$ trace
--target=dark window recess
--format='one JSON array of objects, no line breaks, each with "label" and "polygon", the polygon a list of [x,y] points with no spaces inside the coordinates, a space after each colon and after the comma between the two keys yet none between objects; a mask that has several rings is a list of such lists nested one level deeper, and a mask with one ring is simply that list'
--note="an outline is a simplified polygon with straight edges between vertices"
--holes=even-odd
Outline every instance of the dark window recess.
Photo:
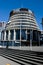
[{"label": "dark window recess", "polygon": [[21,38],[22,40],[26,40],[26,35],[25,30],[21,30]]},{"label": "dark window recess", "polygon": [[20,30],[16,30],[16,40],[20,40]]},{"label": "dark window recess", "polygon": [[11,33],[10,36],[11,36],[10,39],[13,40],[14,32],[12,29],[10,32]]},{"label": "dark window recess", "polygon": [[28,9],[26,8],[21,8],[20,11],[28,11]]}]

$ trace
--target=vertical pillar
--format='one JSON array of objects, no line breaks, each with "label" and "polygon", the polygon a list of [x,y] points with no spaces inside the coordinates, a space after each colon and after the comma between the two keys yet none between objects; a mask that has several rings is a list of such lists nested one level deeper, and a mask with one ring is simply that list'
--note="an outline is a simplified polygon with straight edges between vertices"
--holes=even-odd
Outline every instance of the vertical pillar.
[{"label": "vertical pillar", "polygon": [[3,31],[1,34],[1,40],[3,40]]},{"label": "vertical pillar", "polygon": [[4,31],[4,40],[6,40],[6,31]]},{"label": "vertical pillar", "polygon": [[3,41],[4,39],[4,30],[3,32]]},{"label": "vertical pillar", "polygon": [[8,40],[10,40],[10,29],[8,32]]},{"label": "vertical pillar", "polygon": [[13,33],[14,33],[13,39],[14,41],[12,42],[12,46],[14,46],[15,37],[16,37],[15,28]]},{"label": "vertical pillar", "polygon": [[30,48],[32,51],[32,46],[33,34],[33,30],[30,30]]},{"label": "vertical pillar", "polygon": [[26,30],[26,41],[27,39],[27,28]]},{"label": "vertical pillar", "polygon": [[21,47],[21,25],[20,27],[20,49]]},{"label": "vertical pillar", "polygon": [[2,34],[2,41],[3,39],[3,32]]}]

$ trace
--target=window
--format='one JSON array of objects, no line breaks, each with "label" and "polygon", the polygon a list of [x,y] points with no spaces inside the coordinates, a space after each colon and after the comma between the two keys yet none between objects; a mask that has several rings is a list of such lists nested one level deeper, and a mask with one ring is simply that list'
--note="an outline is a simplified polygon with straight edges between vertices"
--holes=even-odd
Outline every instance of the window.
[{"label": "window", "polygon": [[22,40],[26,40],[26,32],[25,34],[26,31],[25,30],[21,30],[21,38]]},{"label": "window", "polygon": [[20,40],[20,30],[16,30],[16,40]]},{"label": "window", "polygon": [[8,31],[6,31],[6,40],[8,40]]},{"label": "window", "polygon": [[10,39],[13,40],[14,35],[14,31],[12,30],[10,30]]}]

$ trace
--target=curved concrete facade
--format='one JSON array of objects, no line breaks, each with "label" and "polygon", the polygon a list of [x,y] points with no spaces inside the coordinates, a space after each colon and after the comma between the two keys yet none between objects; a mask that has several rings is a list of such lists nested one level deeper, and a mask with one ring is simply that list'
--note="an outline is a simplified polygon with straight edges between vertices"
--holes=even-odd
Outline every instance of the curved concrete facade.
[{"label": "curved concrete facade", "polygon": [[[13,28],[17,29],[21,27],[19,26],[22,25],[22,28],[27,29],[32,29],[39,30],[39,28],[36,22],[34,14],[31,10],[25,11],[24,9],[23,11],[19,9],[17,10],[15,10],[11,11],[8,24],[6,25],[6,29],[10,29],[8,28],[12,29],[10,28],[15,29]],[[23,8],[22,7],[22,9],[23,9]]]},{"label": "curved concrete facade", "polygon": [[[40,30],[36,22],[34,14],[31,10],[29,10],[26,8],[19,8],[21,9],[13,10],[11,11],[10,14],[8,23],[7,23],[4,31],[2,31],[2,40],[6,42],[7,41],[11,42],[9,44],[11,43],[11,45],[16,46],[29,46],[27,45],[31,46],[34,45],[39,45],[40,43]],[[12,42],[13,42],[13,43],[12,44]]]}]

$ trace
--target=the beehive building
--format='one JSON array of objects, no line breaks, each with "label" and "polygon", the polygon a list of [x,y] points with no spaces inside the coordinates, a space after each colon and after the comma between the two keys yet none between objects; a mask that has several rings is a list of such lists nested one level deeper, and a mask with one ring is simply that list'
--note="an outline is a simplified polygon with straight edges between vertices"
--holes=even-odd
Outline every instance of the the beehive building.
[{"label": "the beehive building", "polygon": [[[2,41],[7,42],[9,42],[9,45],[12,46],[12,45],[15,46],[33,46],[31,45],[35,46],[36,44],[36,46],[40,44],[40,30],[36,22],[34,14],[31,10],[29,10],[26,8],[20,8],[16,10],[12,10],[10,13],[9,20],[7,24],[6,25],[5,30],[2,31]],[[6,45],[6,43],[3,44]]]}]

